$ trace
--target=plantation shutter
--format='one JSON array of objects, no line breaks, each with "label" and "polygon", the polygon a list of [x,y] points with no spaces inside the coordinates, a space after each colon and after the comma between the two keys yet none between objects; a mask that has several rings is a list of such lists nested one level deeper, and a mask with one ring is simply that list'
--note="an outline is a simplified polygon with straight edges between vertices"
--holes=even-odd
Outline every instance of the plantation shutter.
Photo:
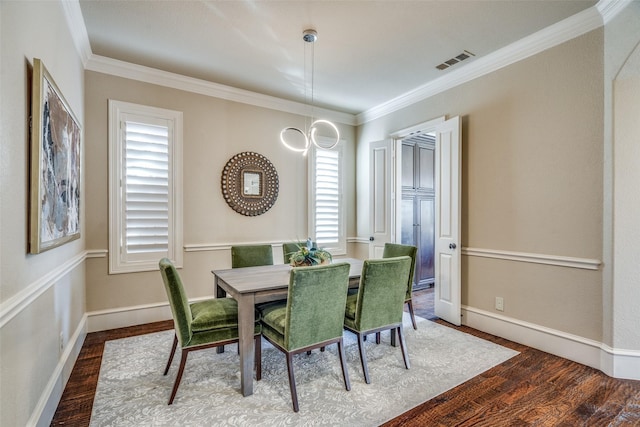
[{"label": "plantation shutter", "polygon": [[169,246],[169,134],[170,128],[166,126],[126,121],[125,126],[124,180],[123,185],[125,203],[123,245],[127,254],[145,254],[158,252],[167,253]]},{"label": "plantation shutter", "polygon": [[335,246],[339,243],[340,237],[340,176],[339,151],[319,149],[315,153],[315,237],[318,247],[328,247]]}]

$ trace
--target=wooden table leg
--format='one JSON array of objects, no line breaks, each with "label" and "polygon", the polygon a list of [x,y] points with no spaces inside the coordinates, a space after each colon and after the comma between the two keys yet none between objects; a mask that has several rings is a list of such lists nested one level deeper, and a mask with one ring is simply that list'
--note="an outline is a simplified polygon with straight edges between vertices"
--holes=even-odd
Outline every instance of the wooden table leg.
[{"label": "wooden table leg", "polygon": [[241,391],[244,397],[253,394],[253,373],[255,361],[254,346],[255,301],[253,293],[237,296],[238,308],[238,321],[240,360],[241,384]]},{"label": "wooden table leg", "polygon": [[[227,294],[225,290],[218,284],[218,278],[219,277],[215,276],[214,281],[214,287],[216,298],[225,298]],[[216,347],[216,349],[217,354],[224,353],[224,346],[220,346]]]}]

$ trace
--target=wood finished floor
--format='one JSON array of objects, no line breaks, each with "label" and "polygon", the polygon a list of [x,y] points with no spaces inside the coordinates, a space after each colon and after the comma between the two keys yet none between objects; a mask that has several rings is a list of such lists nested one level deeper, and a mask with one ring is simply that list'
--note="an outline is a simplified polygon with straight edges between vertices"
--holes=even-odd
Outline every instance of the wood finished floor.
[{"label": "wood finished floor", "polygon": [[[640,426],[640,381],[614,379],[597,370],[504,339],[463,326],[454,328],[518,351],[520,354],[386,423],[384,427],[409,426]],[[174,328],[172,321],[167,321],[88,334],[52,421],[51,426],[89,426],[91,413],[105,341],[160,331]],[[414,307],[417,315],[447,326],[452,326],[433,317],[433,289],[427,289],[414,292]]]}]

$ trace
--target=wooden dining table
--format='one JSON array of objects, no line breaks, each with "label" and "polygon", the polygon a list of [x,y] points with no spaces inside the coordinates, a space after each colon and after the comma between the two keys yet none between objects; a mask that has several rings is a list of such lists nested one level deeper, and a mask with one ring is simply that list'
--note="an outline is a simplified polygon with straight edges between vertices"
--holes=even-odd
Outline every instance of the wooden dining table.
[{"label": "wooden dining table", "polygon": [[[238,301],[238,322],[241,383],[241,391],[244,397],[253,394],[254,341],[255,306],[260,303],[286,299],[289,285],[291,266],[287,264],[273,265],[230,269],[212,270],[215,280],[215,289],[216,297],[221,298],[228,295]],[[345,262],[350,264],[349,287],[358,287],[363,264],[362,260],[351,258],[333,259],[333,263],[340,263]]]}]

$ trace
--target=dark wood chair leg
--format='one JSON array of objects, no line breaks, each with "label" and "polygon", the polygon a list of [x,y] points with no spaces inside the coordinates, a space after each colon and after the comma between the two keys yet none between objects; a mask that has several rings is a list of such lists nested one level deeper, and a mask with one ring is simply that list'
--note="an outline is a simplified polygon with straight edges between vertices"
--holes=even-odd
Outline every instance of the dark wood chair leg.
[{"label": "dark wood chair leg", "polygon": [[261,363],[261,335],[259,335],[255,337],[255,345],[254,343],[255,349],[255,364],[256,376],[256,380],[260,382],[262,374]]},{"label": "dark wood chair leg", "polygon": [[299,408],[297,396],[297,392],[294,375],[293,368],[293,358],[292,354],[288,353],[287,352],[286,357],[288,372],[290,388],[292,400],[294,412],[299,412]]},{"label": "dark wood chair leg", "polygon": [[350,383],[346,362],[346,355],[344,350],[343,341],[341,338],[338,342],[338,347],[341,366],[346,390],[350,391]]},{"label": "dark wood chair leg", "polygon": [[178,341],[177,336],[178,335],[174,335],[174,340],[172,346],[172,347],[168,361],[165,369],[163,375],[165,375],[166,376],[168,372],[174,356],[177,346]]},{"label": "dark wood chair leg", "polygon": [[406,369],[410,369],[410,364],[407,350],[402,327],[398,327],[397,329],[399,340],[400,338],[400,344]]},{"label": "dark wood chair leg", "polygon": [[307,355],[311,355],[312,353],[311,349],[310,351],[309,349],[307,352]]},{"label": "dark wood chair leg", "polygon": [[370,380],[368,370],[365,352],[364,348],[364,344],[363,335],[358,333],[357,335],[358,337],[358,344],[361,362],[366,383],[370,385]]},{"label": "dark wood chair leg", "polygon": [[189,350],[182,349],[182,352],[180,364],[178,372],[175,380],[173,389],[169,400],[168,405],[172,404],[182,377],[187,358],[188,356]]},{"label": "dark wood chair leg", "polygon": [[414,313],[412,302],[412,300],[411,299],[406,302],[408,306],[410,316],[412,321],[413,329],[416,330],[417,330],[417,325]]},{"label": "dark wood chair leg", "polygon": [[381,332],[377,332],[376,335],[376,344],[380,344],[381,340]]},{"label": "dark wood chair leg", "polygon": [[323,345],[320,349],[321,352],[324,352],[325,351],[325,347]]}]

